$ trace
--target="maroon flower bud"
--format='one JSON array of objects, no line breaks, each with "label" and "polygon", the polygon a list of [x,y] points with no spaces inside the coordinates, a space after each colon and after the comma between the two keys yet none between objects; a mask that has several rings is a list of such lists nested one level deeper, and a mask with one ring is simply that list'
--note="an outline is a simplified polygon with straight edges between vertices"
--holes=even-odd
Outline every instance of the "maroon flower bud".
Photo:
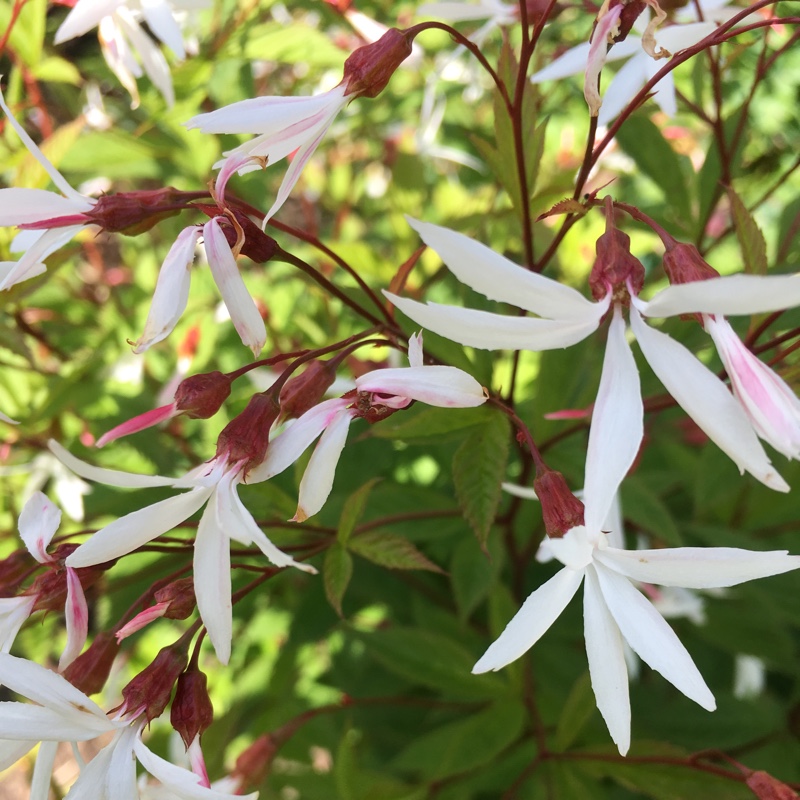
[{"label": "maroon flower bud", "polygon": [[161,189],[128,192],[101,196],[96,202],[92,210],[86,213],[88,220],[109,232],[119,232],[129,235],[136,235],[146,231],[165,218],[175,215],[186,206],[183,193],[171,187],[165,187]]},{"label": "maroon flower bud", "polygon": [[613,302],[628,305],[630,301],[628,286],[629,281],[634,294],[638,294],[643,285],[645,272],[643,265],[630,251],[630,239],[628,235],[609,224],[605,233],[600,236],[596,243],[597,256],[590,275],[589,284],[594,298],[598,300],[605,296],[610,288],[613,293]]},{"label": "maroon flower bud", "polygon": [[32,559],[28,551],[21,549],[13,553],[6,558],[0,561],[0,596],[7,597],[13,596],[21,584],[29,574],[31,570]]},{"label": "maroon flower bud", "polygon": [[154,593],[155,601],[167,604],[167,608],[163,616],[168,619],[186,619],[193,613],[196,603],[193,578],[189,577],[174,581]]},{"label": "maroon flower bud", "polygon": [[[194,206],[211,218],[220,219],[221,214],[234,216],[244,235],[244,241],[239,252],[257,263],[265,263],[271,260],[280,249],[276,240],[269,236],[243,212],[236,208],[228,208],[223,211],[218,205],[198,204]],[[232,224],[221,224],[221,228],[229,245],[232,249],[236,246],[238,239],[238,232]]]},{"label": "maroon flower bud", "polygon": [[66,669],[63,673],[64,677],[77,688],[88,695],[94,694],[101,691],[107,680],[115,657],[118,651],[118,644],[114,636],[109,632],[100,632],[87,650],[76,658]]},{"label": "maroon flower bud", "polygon": [[798,794],[791,787],[764,771],[755,771],[750,773],[746,779],[746,785],[759,800],[798,800]]},{"label": "maroon flower bud", "polygon": [[279,747],[270,734],[264,734],[259,737],[246,749],[238,756],[233,774],[240,779],[243,785],[254,786],[260,785],[268,773]]},{"label": "maroon flower bud", "polygon": [[349,407],[354,410],[354,417],[364,419],[370,426],[387,418],[401,409],[388,406],[375,401],[376,395],[372,392],[361,392],[354,389],[342,396],[345,398],[352,396],[355,402]]},{"label": "maroon flower bud", "polygon": [[[36,600],[33,611],[54,611],[63,612],[67,596],[67,569],[64,565],[64,559],[77,548],[76,544],[59,546],[55,551],[53,561],[48,563],[48,569],[37,577],[31,586],[24,593],[28,595],[35,596]],[[76,568],[74,572],[84,590],[94,585],[111,564],[107,563],[83,568]]]},{"label": "maroon flower bud", "polygon": [[317,404],[323,397],[326,391],[333,383],[335,379],[335,369],[330,366],[329,362],[314,360],[309,363],[300,375],[290,378],[283,387],[280,392],[279,398],[282,416],[287,419],[300,417],[304,413]]},{"label": "maroon flower bud", "polygon": [[379,40],[356,49],[345,62],[343,80],[346,86],[345,96],[353,95],[374,98],[383,90],[398,67],[412,53],[412,46],[406,34],[397,29],[391,28]]},{"label": "maroon flower bud", "polygon": [[663,267],[669,279],[672,284],[679,284],[719,277],[719,273],[704,260],[695,246],[691,244],[679,242],[673,240],[667,244],[663,260]]},{"label": "maroon flower bud", "polygon": [[206,419],[212,417],[220,408],[231,392],[231,378],[218,371],[189,376],[179,384],[174,396],[175,405],[177,410],[194,419]]},{"label": "maroon flower bud", "polygon": [[187,749],[197,736],[201,735],[213,722],[213,706],[207,690],[207,682],[206,675],[195,667],[191,667],[179,677],[175,696],[171,708],[171,723],[174,728],[181,736]]},{"label": "maroon flower bud", "polygon": [[269,442],[270,428],[280,414],[280,406],[273,394],[268,391],[253,396],[244,410],[225,427],[218,437],[216,453],[217,457],[226,457],[229,463],[245,462],[243,468],[243,475],[264,460]]},{"label": "maroon flower bud", "polygon": [[610,9],[621,4],[622,8],[619,19],[619,29],[617,34],[613,36],[613,41],[616,43],[623,41],[630,32],[635,22],[648,5],[644,0],[612,0],[608,8]]},{"label": "maroon flower bud", "polygon": [[537,475],[534,481],[534,489],[540,501],[547,536],[557,538],[562,537],[566,532],[575,527],[584,525],[584,505],[570,491],[562,474],[546,468]]},{"label": "maroon flower bud", "polygon": [[144,715],[148,722],[161,715],[169,702],[173,688],[180,674],[185,670],[188,660],[188,637],[185,643],[180,640],[176,643],[162,649],[148,667],[131,680],[122,690],[125,713],[134,716]]}]

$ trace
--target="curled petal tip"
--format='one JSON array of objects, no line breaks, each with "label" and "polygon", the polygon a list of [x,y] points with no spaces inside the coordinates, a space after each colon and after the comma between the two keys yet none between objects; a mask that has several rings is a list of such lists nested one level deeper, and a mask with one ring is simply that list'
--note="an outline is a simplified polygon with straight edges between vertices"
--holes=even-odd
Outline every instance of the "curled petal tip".
[{"label": "curled petal tip", "polygon": [[288,520],[294,522],[301,523],[308,519],[308,516],[302,507],[298,506],[294,517]]}]

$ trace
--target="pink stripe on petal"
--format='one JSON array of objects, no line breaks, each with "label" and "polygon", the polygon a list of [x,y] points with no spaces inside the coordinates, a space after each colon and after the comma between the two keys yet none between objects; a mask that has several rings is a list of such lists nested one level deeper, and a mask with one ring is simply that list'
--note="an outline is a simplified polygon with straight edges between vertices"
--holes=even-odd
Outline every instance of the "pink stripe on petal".
[{"label": "pink stripe on petal", "polygon": [[585,75],[584,94],[592,116],[597,116],[602,103],[602,99],[599,92],[599,80],[601,72],[606,60],[609,34],[617,27],[623,6],[618,5],[610,9],[606,13],[597,23],[590,46]]},{"label": "pink stripe on petal", "polygon": [[124,436],[132,434],[156,425],[173,417],[179,413],[175,403],[173,403],[151,410],[135,417],[115,427],[106,433],[97,440],[96,445],[99,449],[106,444]]},{"label": "pink stripe on petal", "polygon": [[164,616],[170,604],[169,602],[162,602],[154,605],[137,614],[134,618],[117,630],[115,634],[118,643],[147,625],[151,622]]},{"label": "pink stripe on petal", "polygon": [[82,586],[75,570],[68,567],[66,571],[67,583],[67,596],[65,608],[67,636],[67,643],[59,661],[59,671],[63,671],[80,653],[86,641],[88,634],[88,608]]}]

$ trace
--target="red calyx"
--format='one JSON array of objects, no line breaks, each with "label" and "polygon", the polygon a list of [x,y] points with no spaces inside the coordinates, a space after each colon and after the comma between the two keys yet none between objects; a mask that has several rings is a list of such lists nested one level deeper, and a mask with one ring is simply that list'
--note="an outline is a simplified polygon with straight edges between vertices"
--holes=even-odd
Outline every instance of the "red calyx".
[{"label": "red calyx", "polygon": [[301,374],[288,380],[280,391],[279,399],[282,416],[287,419],[299,417],[318,403],[335,380],[335,371],[327,362],[315,360],[309,363]]},{"label": "red calyx", "polygon": [[86,212],[87,220],[98,225],[108,232],[119,232],[129,235],[136,235],[148,230],[165,218],[176,215],[185,205],[183,193],[172,187],[165,187],[160,189],[128,192],[101,196],[90,211]]},{"label": "red calyx", "polygon": [[280,248],[276,240],[269,236],[242,211],[237,208],[228,208],[224,211],[215,205],[197,203],[193,205],[210,218],[217,218],[230,247],[233,249],[237,245],[238,233],[234,227],[224,216],[232,214],[244,235],[244,241],[239,252],[257,263],[265,263],[273,258]]},{"label": "red calyx", "polygon": [[174,581],[154,593],[154,597],[157,603],[169,603],[163,617],[170,619],[186,619],[193,613],[196,603],[193,578],[189,577]]},{"label": "red calyx", "polygon": [[229,463],[245,462],[242,470],[245,475],[249,470],[263,462],[269,442],[270,428],[280,414],[280,405],[270,391],[253,396],[244,410],[225,427],[218,438],[216,453],[217,457],[226,457]]},{"label": "red calyx", "polygon": [[207,679],[205,674],[195,667],[191,667],[179,676],[175,696],[171,708],[171,723],[174,728],[181,736],[187,749],[197,736],[201,735],[213,722],[213,706],[207,690]]},{"label": "red calyx", "polygon": [[609,224],[605,233],[600,236],[596,243],[597,256],[589,278],[589,285],[594,298],[598,300],[605,296],[610,285],[613,293],[613,302],[629,305],[628,282],[636,295],[643,287],[645,271],[643,265],[630,251],[630,239],[628,235]]},{"label": "red calyx", "polygon": [[669,279],[672,284],[679,284],[719,277],[719,273],[704,260],[695,246],[691,244],[679,242],[674,240],[667,244],[663,259],[663,267]]},{"label": "red calyx", "polygon": [[80,655],[66,668],[63,675],[71,684],[88,695],[94,694],[101,691],[107,680],[115,657],[118,651],[118,643],[114,635],[109,632],[102,632],[96,636],[88,649]]},{"label": "red calyx", "polygon": [[236,761],[234,774],[239,777],[244,785],[256,786],[261,784],[268,773],[279,746],[270,734],[264,734],[259,737],[246,749],[240,754]]},{"label": "red calyx", "polygon": [[643,0],[611,0],[609,10],[614,7],[621,5],[622,9],[619,20],[619,31],[613,38],[615,43],[623,41],[630,32],[634,24],[643,11],[647,7],[648,3]]},{"label": "red calyx", "polygon": [[383,90],[398,67],[412,52],[411,42],[404,32],[392,27],[378,41],[363,46],[357,49],[349,56],[344,65],[343,82],[346,86],[346,96],[353,95],[374,98]]},{"label": "red calyx", "polygon": [[181,673],[185,670],[188,660],[188,638],[186,644],[179,642],[161,650],[151,664],[129,682],[121,691],[126,712],[138,715],[143,714],[148,722],[161,715],[169,702],[173,688]]},{"label": "red calyx", "polygon": [[226,375],[218,371],[189,376],[179,384],[174,396],[176,407],[179,411],[194,419],[206,419],[214,416],[231,393],[231,379]]},{"label": "red calyx", "polygon": [[560,538],[568,531],[573,528],[584,524],[584,505],[569,489],[563,475],[559,472],[548,469],[543,469],[534,480],[534,489],[540,501],[546,532],[549,537]]}]

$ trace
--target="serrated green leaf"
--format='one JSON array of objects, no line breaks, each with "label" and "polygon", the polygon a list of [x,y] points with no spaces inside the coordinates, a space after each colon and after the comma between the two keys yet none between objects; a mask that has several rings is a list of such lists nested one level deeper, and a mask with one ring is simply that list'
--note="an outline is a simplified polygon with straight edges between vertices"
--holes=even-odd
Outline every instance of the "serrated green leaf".
[{"label": "serrated green leaf", "polygon": [[449,776],[469,771],[488,763],[517,740],[523,729],[526,715],[523,704],[513,700],[494,704],[490,708],[457,721],[447,724],[414,739],[411,744],[394,759],[393,766],[398,769],[419,772],[425,780],[440,780]]},{"label": "serrated green leaf", "polygon": [[487,595],[496,581],[503,562],[503,548],[499,539],[489,539],[487,543],[488,553],[482,549],[474,538],[465,535],[454,550],[450,565],[451,583],[460,618],[467,619],[477,606]]},{"label": "serrated green leaf", "polygon": [[755,220],[733,188],[728,186],[728,193],[733,221],[743,258],[745,272],[758,275],[766,275],[768,266],[767,261],[767,248],[764,236]]},{"label": "serrated green leaf", "polygon": [[392,533],[377,531],[369,531],[350,538],[348,545],[349,550],[378,565],[392,569],[415,570],[424,570],[443,573],[443,570],[421,553],[408,539]]},{"label": "serrated green leaf", "polygon": [[576,740],[585,726],[596,710],[596,701],[592,690],[590,676],[587,671],[575,682],[567,698],[557,725],[554,741],[554,750],[563,752],[568,749]]},{"label": "serrated green leaf", "polygon": [[337,539],[342,546],[346,546],[349,538],[363,513],[371,490],[380,479],[374,478],[368,481],[346,499],[337,529]]},{"label": "serrated green leaf", "polygon": [[343,616],[342,611],[342,600],[352,575],[353,568],[351,555],[338,542],[327,550],[323,567],[323,576],[325,592],[329,602],[339,616]]},{"label": "serrated green leaf", "polygon": [[473,426],[481,424],[485,421],[486,411],[485,407],[458,409],[428,407],[418,404],[406,413],[392,416],[374,427],[371,432],[374,437],[411,440],[429,439],[433,437],[444,437]]},{"label": "serrated green leaf", "polygon": [[480,544],[484,547],[501,498],[501,484],[504,478],[509,447],[509,422],[502,412],[491,410],[484,424],[469,433],[453,457],[453,477],[458,501],[465,518],[473,529]]}]

